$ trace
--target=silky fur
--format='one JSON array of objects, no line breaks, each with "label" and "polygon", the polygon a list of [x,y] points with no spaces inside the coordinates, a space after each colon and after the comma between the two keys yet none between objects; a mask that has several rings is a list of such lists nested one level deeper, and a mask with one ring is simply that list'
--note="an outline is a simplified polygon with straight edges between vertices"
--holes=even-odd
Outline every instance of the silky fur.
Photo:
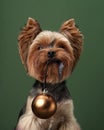
[{"label": "silky fur", "polygon": [[41,83],[38,81],[36,81],[28,96],[26,105],[24,110],[23,108],[19,116],[20,117],[18,122],[16,130],[80,130],[80,128],[74,116],[73,111],[73,102],[70,94],[65,83],[65,82],[54,84],[47,84],[47,89],[48,93],[54,97],[57,102],[57,110],[55,114],[51,117],[48,119],[40,119],[33,114],[31,107],[32,102],[35,96],[41,93],[42,93],[42,89],[43,83]]},{"label": "silky fur", "polygon": [[82,37],[83,37],[81,33],[77,27],[75,25],[74,19],[69,19],[68,21],[64,22],[60,28],[59,32],[46,31],[42,31],[42,30],[38,22],[35,20],[31,18],[29,18],[25,27],[24,27],[19,35],[18,40],[19,44],[19,52],[21,57],[22,63],[23,63],[28,74],[34,78],[35,78],[41,82],[45,81],[44,80],[43,76],[46,63],[49,58],[48,59],[47,54],[49,51],[53,51],[56,53],[54,58],[60,60],[64,65],[63,74],[62,72],[61,80],[58,75],[58,71],[59,65],[55,64],[50,64],[52,65],[47,68],[49,68],[48,73],[47,82],[54,83],[61,82],[67,78],[71,73],[75,66],[80,56],[80,55],[82,48],[82,41],[83,43]]},{"label": "silky fur", "polygon": [[48,119],[40,119],[36,117],[33,113],[31,108],[31,104],[33,99],[34,98],[29,96],[27,100],[26,110],[25,114],[23,114],[20,118],[18,123],[17,128],[16,130],[80,130],[80,128],[74,117],[73,112],[73,102],[74,101],[70,100],[63,102],[57,104],[57,113],[56,111],[55,115]]},{"label": "silky fur", "polygon": [[[18,39],[19,51],[22,62],[28,74],[29,75],[37,80],[27,99],[26,105],[22,110],[20,113],[19,118],[17,125],[15,129],[18,130],[80,130],[79,124],[77,122],[74,116],[73,111],[73,102],[71,97],[70,99],[70,94],[68,94],[68,90],[66,86],[64,81],[70,76],[77,62],[78,61],[82,50],[83,36],[79,30],[75,25],[75,23],[74,19],[70,19],[63,23],[59,30],[59,32],[46,31],[42,31],[41,27],[37,21],[31,18],[29,18],[26,25],[24,27],[19,35]],[[57,110],[56,112],[51,118],[47,119],[40,119],[34,115],[32,111],[31,106],[33,100],[36,95],[42,93],[42,86],[44,83],[44,77],[47,65],[46,65],[48,61],[52,61],[48,64],[47,76],[46,80],[48,92],[54,97],[57,103]],[[48,53],[50,52],[54,52],[54,56],[49,57]]]},{"label": "silky fur", "polygon": [[[42,82],[44,82],[44,78],[45,68],[46,63],[49,59],[47,55],[47,54],[49,51],[53,51],[55,52],[55,56],[54,58],[59,60],[63,62],[64,66],[63,74],[61,80],[60,78],[60,82],[67,78],[71,72],[72,69],[74,56],[73,55],[73,49],[70,45],[70,42],[61,34],[54,32],[48,31],[44,31],[40,33],[33,42],[31,46],[30,47],[28,56],[27,61],[28,70],[29,74],[30,75],[35,78]],[[52,63],[54,64],[49,65],[47,75],[48,75],[47,80],[47,82],[54,83],[55,83],[59,82],[58,69],[59,65]],[[38,48],[39,47],[42,49],[38,50]],[[62,50],[64,49],[65,51]],[[42,43],[44,44],[41,44]],[[52,44],[54,45],[51,45]],[[67,67],[68,66],[70,67]]]}]

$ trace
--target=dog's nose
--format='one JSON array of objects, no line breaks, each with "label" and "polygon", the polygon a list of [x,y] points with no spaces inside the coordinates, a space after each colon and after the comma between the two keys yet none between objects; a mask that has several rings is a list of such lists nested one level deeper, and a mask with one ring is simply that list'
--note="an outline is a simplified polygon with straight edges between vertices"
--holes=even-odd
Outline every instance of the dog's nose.
[{"label": "dog's nose", "polygon": [[53,58],[55,56],[55,52],[53,51],[49,51],[48,53],[48,57],[51,58]]}]

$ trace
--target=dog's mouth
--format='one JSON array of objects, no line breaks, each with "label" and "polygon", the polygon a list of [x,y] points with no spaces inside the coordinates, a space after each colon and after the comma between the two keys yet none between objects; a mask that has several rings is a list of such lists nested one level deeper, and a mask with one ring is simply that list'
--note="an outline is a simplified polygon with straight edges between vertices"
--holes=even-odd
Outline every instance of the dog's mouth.
[{"label": "dog's mouth", "polygon": [[[51,65],[52,64],[56,64],[58,67],[58,71],[59,77],[61,80],[62,76],[62,73],[64,68],[64,64],[61,60],[57,59],[49,59],[46,64]],[[54,71],[54,70],[53,69],[53,71]]]},{"label": "dog's mouth", "polygon": [[58,59],[52,58],[54,59],[50,59],[46,62],[50,64],[54,63],[59,65],[62,61]]}]

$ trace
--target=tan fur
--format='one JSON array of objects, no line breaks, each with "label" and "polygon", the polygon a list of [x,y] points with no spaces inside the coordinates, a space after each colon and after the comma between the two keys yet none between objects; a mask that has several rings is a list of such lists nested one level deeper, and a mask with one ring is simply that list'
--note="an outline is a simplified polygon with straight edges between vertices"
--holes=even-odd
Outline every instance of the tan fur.
[{"label": "tan fur", "polygon": [[[42,82],[44,81],[44,77],[43,77],[45,69],[46,62],[48,59],[47,55],[48,51],[53,50],[57,53],[56,54],[55,58],[56,58],[63,61],[64,64],[66,69],[63,70],[63,76],[61,80],[59,81],[62,81],[68,77],[71,73],[72,68],[73,64],[73,58],[74,60],[73,53],[73,49],[70,45],[70,42],[61,34],[54,32],[46,31],[44,31],[40,33],[33,42],[34,43],[30,46],[29,53],[27,61],[28,70],[29,74],[30,75],[35,78]],[[47,68],[49,68],[48,73],[48,75],[47,82],[54,83],[55,83],[59,82],[58,69],[58,68],[57,64],[52,64]],[[48,46],[50,46],[53,39],[55,39],[54,43],[54,47],[52,48]],[[43,48],[43,49],[39,51],[37,48],[40,46],[42,46]],[[62,46],[66,49],[65,50],[64,52],[62,48],[60,48],[58,47]],[[44,43],[42,44],[40,45],[40,43]]]},{"label": "tan fur", "polygon": [[37,21],[31,18],[29,18],[26,25],[22,30],[18,37],[18,39],[19,45],[18,43],[19,47],[19,50],[22,62],[24,65],[27,70],[27,64],[26,64],[28,52],[29,47],[32,43],[33,39],[41,32],[41,30],[40,26]]},{"label": "tan fur", "polygon": [[62,25],[60,29],[60,33],[61,33],[66,37],[68,38],[71,43],[71,45],[73,48],[74,55],[75,59],[73,69],[76,64],[80,56],[82,50],[83,36],[77,27],[76,27],[74,19],[70,19],[68,20],[62,24]]},{"label": "tan fur", "polygon": [[[60,82],[67,78],[71,73],[73,69],[79,58],[82,48],[82,35],[79,30],[75,25],[74,19],[71,19],[63,23],[60,29],[60,33],[48,31],[41,31],[41,29],[39,23],[35,20],[31,18],[29,18],[26,25],[23,29],[19,35],[18,39],[19,43],[19,50],[22,62],[24,65],[29,75],[38,80],[42,82],[44,81],[43,76],[44,71],[45,67],[45,64],[48,59],[47,58],[47,52],[51,50],[54,50],[57,54],[57,56],[56,57],[62,60],[65,66],[64,68],[68,68],[63,70],[62,78],[63,79],[59,80],[57,68],[59,67],[55,64],[53,64],[49,69],[47,82],[54,83]],[[54,48],[48,47],[52,44],[50,43],[54,40],[55,43]],[[60,46],[63,46],[66,51],[63,51],[61,47],[60,49]],[[37,50],[40,46],[42,49],[42,51]],[[54,72],[52,71],[53,69],[54,71]]]},{"label": "tan fur", "polygon": [[[27,70],[28,74],[37,80],[42,83],[44,83],[44,76],[46,72],[47,62],[52,61],[48,66],[46,82],[47,83],[54,85],[54,84],[63,82],[68,76],[70,76],[80,56],[82,49],[83,36],[79,30],[75,25],[75,23],[74,19],[70,19],[62,24],[61,28],[60,28],[59,32],[46,31],[42,31],[39,24],[35,19],[29,18],[25,27],[24,27],[19,35],[18,39],[19,43],[18,42],[19,47],[19,51],[22,62]],[[68,98],[69,99],[63,99],[57,103],[57,110],[56,112],[51,118],[47,119],[40,119],[35,116],[32,111],[31,106],[34,97],[30,96],[29,95],[27,101],[26,106],[26,110],[24,114],[20,117],[16,130],[80,130],[80,128],[74,116],[73,111],[73,103],[72,99]],[[48,52],[54,52],[54,56],[50,58],[48,54],[50,53]],[[38,93],[42,93],[42,90],[41,92]]]},{"label": "tan fur", "polygon": [[57,110],[55,114],[51,118],[47,119],[40,119],[36,117],[33,113],[31,108],[31,104],[33,100],[33,99],[34,98],[29,96],[27,100],[26,110],[25,114],[20,117],[22,118],[20,118],[18,123],[17,128],[16,130],[80,130],[80,128],[73,114],[73,101],[71,100],[62,102],[57,104]]}]

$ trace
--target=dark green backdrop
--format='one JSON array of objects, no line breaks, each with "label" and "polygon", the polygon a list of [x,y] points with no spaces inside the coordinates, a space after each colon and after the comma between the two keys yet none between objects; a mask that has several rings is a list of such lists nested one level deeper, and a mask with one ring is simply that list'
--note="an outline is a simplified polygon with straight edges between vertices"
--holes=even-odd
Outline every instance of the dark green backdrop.
[{"label": "dark green backdrop", "polygon": [[103,102],[104,96],[104,57],[103,59],[104,53],[104,44],[103,40],[104,36],[104,1],[102,0],[16,0],[0,0],[0,130],[12,130],[16,122],[17,116],[20,109],[26,100],[27,95],[29,90],[33,84],[34,80],[28,76],[27,76],[19,57],[17,43],[17,36],[21,28],[25,23],[28,17],[32,17],[36,19],[40,22],[43,29],[58,30],[62,22],[70,18],[75,18],[77,24],[80,28],[84,35],[84,49],[80,61],[72,75],[68,80],[68,85],[75,104],[75,113],[78,120],[82,127],[82,130],[104,130],[104,100]]}]

